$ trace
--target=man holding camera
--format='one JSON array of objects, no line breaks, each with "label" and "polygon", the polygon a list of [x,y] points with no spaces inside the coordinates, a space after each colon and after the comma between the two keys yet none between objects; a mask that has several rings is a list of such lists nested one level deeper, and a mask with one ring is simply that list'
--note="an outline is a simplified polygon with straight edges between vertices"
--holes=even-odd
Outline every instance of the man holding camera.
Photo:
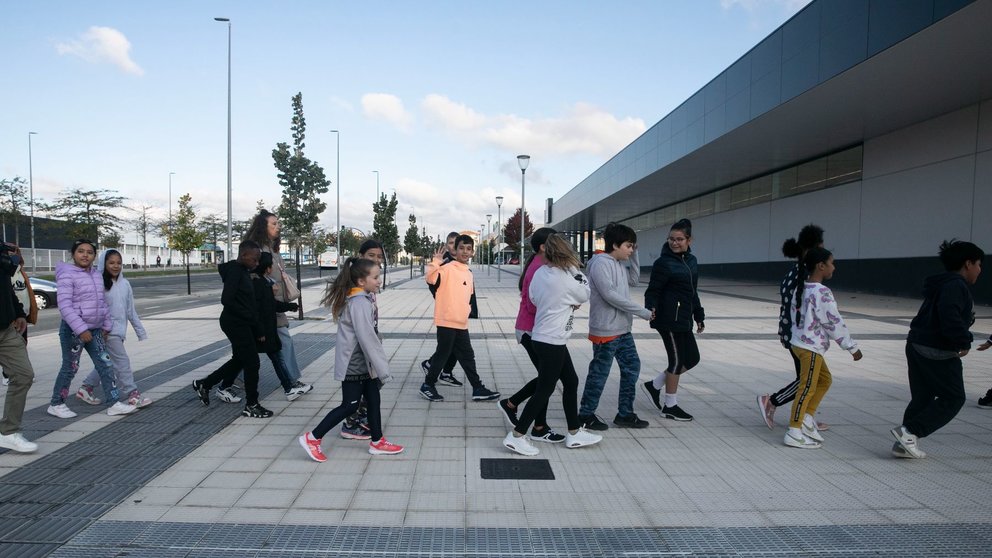
[{"label": "man holding camera", "polygon": [[17,270],[21,258],[7,244],[0,244],[0,364],[10,379],[4,404],[3,417],[0,421],[0,447],[23,453],[37,451],[37,444],[29,441],[20,433],[21,423],[26,401],[27,394],[33,382],[34,374],[22,335],[27,327],[25,310],[15,294],[10,279]]}]

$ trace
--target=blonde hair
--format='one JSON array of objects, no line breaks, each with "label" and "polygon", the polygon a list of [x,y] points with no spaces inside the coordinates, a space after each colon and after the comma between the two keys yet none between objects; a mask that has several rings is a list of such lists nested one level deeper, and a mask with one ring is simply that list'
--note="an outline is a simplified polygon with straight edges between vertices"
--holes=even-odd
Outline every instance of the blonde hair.
[{"label": "blonde hair", "polygon": [[567,271],[572,268],[577,268],[581,265],[578,256],[571,244],[561,234],[553,234],[548,237],[544,245],[545,249],[544,258],[548,266],[557,267]]}]

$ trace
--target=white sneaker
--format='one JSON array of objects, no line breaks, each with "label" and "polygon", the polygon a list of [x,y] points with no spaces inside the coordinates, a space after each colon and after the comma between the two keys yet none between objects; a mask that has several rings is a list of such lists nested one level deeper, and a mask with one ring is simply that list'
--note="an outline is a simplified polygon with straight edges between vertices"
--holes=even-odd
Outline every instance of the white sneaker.
[{"label": "white sneaker", "polygon": [[7,376],[3,376],[2,379],[2,385],[4,386],[8,386],[10,381],[8,377]]},{"label": "white sneaker", "polygon": [[512,430],[503,440],[503,445],[510,450],[522,455],[529,456],[535,456],[540,453],[538,449],[529,442],[525,436],[516,436]]},{"label": "white sneaker", "polygon": [[916,458],[918,459],[926,457],[926,453],[919,448],[917,436],[910,433],[904,426],[900,425],[899,427],[890,430],[890,432],[895,438],[897,442],[907,454],[899,457]]},{"label": "white sneaker", "polygon": [[8,435],[4,435],[0,434],[0,448],[6,448],[16,452],[25,453],[35,452],[38,448],[37,444],[29,441],[19,432],[16,432]]},{"label": "white sneaker", "polygon": [[229,403],[237,403],[242,401],[242,398],[238,396],[230,389],[226,389],[218,388],[216,394],[220,400]]},{"label": "white sneaker", "polygon": [[52,405],[47,409],[47,413],[53,416],[65,419],[77,417],[77,413],[71,411],[64,403],[60,405]]},{"label": "white sneaker", "polygon": [[101,401],[97,398],[92,395],[92,392],[84,387],[80,387],[76,394],[76,398],[88,404],[93,405],[100,405]]},{"label": "white sneaker", "polygon": [[565,446],[572,449],[596,444],[602,441],[602,436],[597,434],[592,433],[580,428],[576,434],[572,434],[566,431],[565,438]]},{"label": "white sneaker", "polygon": [[110,416],[126,415],[134,412],[139,408],[119,401],[112,406],[107,410],[107,414]]},{"label": "white sneaker", "polygon": [[825,441],[823,437],[819,432],[814,421],[807,415],[809,418],[808,423],[805,419],[801,426],[802,433],[807,437],[817,442],[821,443]]},{"label": "white sneaker", "polygon": [[818,449],[822,447],[821,443],[809,437],[802,432],[799,433],[798,437],[794,435],[791,430],[786,432],[784,439],[784,444],[787,446],[802,449]]},{"label": "white sneaker", "polygon": [[303,395],[307,393],[313,389],[313,385],[302,383],[303,382],[298,382],[291,387],[289,391],[285,392],[286,397],[288,401],[294,401]]}]

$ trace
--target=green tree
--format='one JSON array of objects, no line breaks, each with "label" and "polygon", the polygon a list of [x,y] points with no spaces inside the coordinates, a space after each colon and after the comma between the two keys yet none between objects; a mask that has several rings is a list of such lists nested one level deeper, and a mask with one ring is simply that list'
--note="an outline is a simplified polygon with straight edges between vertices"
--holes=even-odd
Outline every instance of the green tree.
[{"label": "green tree", "polygon": [[[197,224],[198,229],[205,234],[205,242],[212,245],[216,248],[226,243],[226,219],[214,213],[204,215],[200,218]],[[232,231],[235,223],[232,219]],[[232,244],[238,244],[238,242],[232,242]]]},{"label": "green tree", "polygon": [[169,242],[170,247],[181,253],[187,274],[187,294],[191,294],[190,263],[190,253],[200,247],[206,239],[206,234],[197,227],[196,215],[191,202],[191,194],[187,193],[178,198],[179,209],[174,218],[174,224]]},{"label": "green tree", "polygon": [[[293,141],[292,146],[280,141],[272,152],[275,167],[279,171],[277,175],[279,183],[282,187],[282,201],[278,211],[284,234],[295,251],[297,287],[301,289],[300,251],[302,239],[311,234],[320,214],[326,209],[326,205],[319,196],[327,192],[330,183],[326,178],[322,166],[304,156],[306,126],[302,103],[302,92],[292,97],[293,115],[291,128]],[[303,318],[302,298],[300,298],[299,319]]]},{"label": "green tree", "polygon": [[395,258],[401,247],[398,231],[395,219],[398,206],[397,197],[395,191],[389,200],[385,194],[381,194],[380,199],[373,204],[373,229],[371,234],[372,238],[378,239],[384,246],[387,257],[395,262]]},{"label": "green tree", "polygon": [[432,239],[426,232],[426,227],[422,227],[422,231],[420,239],[420,251],[419,255],[425,258],[427,258],[431,256],[434,250],[433,249],[434,244]]},{"label": "green tree", "polygon": [[359,249],[361,244],[364,240],[364,236],[357,235],[354,230],[346,227],[342,227],[340,232],[341,242],[341,248],[342,254],[338,256],[343,258],[343,254],[356,255]]},{"label": "green tree", "polygon": [[12,179],[0,179],[0,211],[5,226],[8,221],[12,222],[14,227],[14,242],[19,245],[19,221],[24,209],[30,206],[30,201],[27,190],[28,186],[27,182],[23,177],[16,176]]},{"label": "green tree", "polygon": [[104,234],[101,239],[100,242],[103,248],[119,248],[122,244],[122,238],[119,232],[113,230]]},{"label": "green tree", "polygon": [[130,220],[131,230],[137,233],[140,240],[143,246],[143,251],[142,266],[147,268],[147,246],[148,234],[154,231],[155,227],[155,223],[149,218],[148,213],[154,206],[146,204],[141,204],[136,208],[131,209],[136,215],[135,219]]},{"label": "green tree", "polygon": [[87,190],[79,188],[67,188],[51,203],[38,204],[42,211],[50,217],[62,220],[69,223],[68,235],[77,238],[84,237],[96,229],[99,243],[101,238],[113,232],[119,232],[120,219],[112,210],[124,207],[125,197],[121,196],[114,190],[103,189]]},{"label": "green tree", "polygon": [[409,255],[411,268],[415,258],[421,255],[422,244],[421,237],[418,230],[416,215],[410,214],[408,218],[409,225],[404,237],[403,249]]}]

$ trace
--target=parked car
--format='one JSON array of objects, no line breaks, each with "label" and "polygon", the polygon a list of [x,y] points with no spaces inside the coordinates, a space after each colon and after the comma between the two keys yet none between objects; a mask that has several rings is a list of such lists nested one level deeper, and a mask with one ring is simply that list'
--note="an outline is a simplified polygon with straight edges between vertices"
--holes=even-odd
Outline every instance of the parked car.
[{"label": "parked car", "polygon": [[57,286],[55,282],[33,277],[29,277],[29,282],[32,288],[39,309],[57,306]]}]

